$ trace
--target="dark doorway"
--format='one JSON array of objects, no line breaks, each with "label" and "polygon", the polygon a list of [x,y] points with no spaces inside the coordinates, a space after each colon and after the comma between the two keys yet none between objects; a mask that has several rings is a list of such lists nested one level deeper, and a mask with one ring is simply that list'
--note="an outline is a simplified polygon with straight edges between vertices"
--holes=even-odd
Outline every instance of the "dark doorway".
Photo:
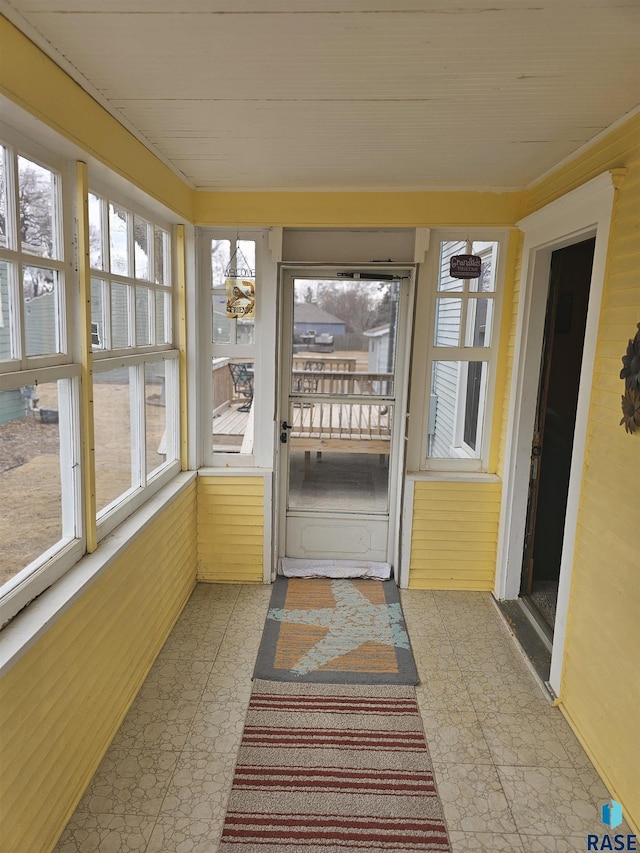
[{"label": "dark doorway", "polygon": [[575,423],[580,373],[581,369],[595,239],[591,239],[554,251],[552,258],[537,408],[532,448],[531,473],[521,592],[534,610],[543,629],[551,638],[554,629]]}]

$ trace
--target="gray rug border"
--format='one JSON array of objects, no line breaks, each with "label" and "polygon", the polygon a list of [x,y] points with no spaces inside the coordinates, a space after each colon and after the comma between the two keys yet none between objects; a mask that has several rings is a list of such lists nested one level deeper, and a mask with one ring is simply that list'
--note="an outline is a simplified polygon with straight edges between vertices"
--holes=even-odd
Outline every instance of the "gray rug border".
[{"label": "gray rug border", "polygon": [[[369,673],[334,671],[328,670],[299,675],[288,670],[275,668],[271,663],[274,659],[276,646],[282,622],[266,618],[252,678],[269,681],[329,684],[395,685],[414,686],[420,682],[397,586],[393,579],[382,581],[371,579],[368,583],[380,583],[383,587],[386,604],[399,603],[402,615],[402,625],[409,639],[409,649],[394,647],[399,673]],[[290,579],[282,576],[277,576],[273,586],[268,609],[283,608]],[[312,584],[314,579],[303,579]],[[353,581],[345,578],[346,583]]]}]

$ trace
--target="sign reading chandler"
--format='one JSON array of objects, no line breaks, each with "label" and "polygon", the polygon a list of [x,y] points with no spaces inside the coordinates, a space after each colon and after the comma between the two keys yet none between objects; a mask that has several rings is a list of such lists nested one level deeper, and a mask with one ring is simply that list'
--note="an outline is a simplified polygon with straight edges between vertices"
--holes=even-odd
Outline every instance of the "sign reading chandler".
[{"label": "sign reading chandler", "polygon": [[450,277],[458,279],[478,279],[481,273],[482,260],[480,256],[469,254],[463,254],[450,257]]}]

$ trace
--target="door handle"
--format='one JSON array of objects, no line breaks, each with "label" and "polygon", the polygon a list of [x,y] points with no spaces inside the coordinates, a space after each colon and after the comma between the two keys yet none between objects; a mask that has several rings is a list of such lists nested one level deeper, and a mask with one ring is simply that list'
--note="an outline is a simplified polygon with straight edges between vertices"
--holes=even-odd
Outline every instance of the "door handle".
[{"label": "door handle", "polygon": [[281,428],[284,430],[290,430],[294,427],[293,426],[288,424],[286,420],[282,422]]}]

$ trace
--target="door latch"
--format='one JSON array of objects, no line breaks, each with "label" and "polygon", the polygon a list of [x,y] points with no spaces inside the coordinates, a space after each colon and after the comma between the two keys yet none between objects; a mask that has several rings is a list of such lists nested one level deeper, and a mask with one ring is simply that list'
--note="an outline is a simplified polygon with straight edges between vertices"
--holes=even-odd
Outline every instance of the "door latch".
[{"label": "door latch", "polygon": [[286,444],[288,440],[287,430],[291,430],[293,425],[289,425],[286,420],[282,422],[281,428],[282,430],[280,435],[280,439],[281,443]]}]

